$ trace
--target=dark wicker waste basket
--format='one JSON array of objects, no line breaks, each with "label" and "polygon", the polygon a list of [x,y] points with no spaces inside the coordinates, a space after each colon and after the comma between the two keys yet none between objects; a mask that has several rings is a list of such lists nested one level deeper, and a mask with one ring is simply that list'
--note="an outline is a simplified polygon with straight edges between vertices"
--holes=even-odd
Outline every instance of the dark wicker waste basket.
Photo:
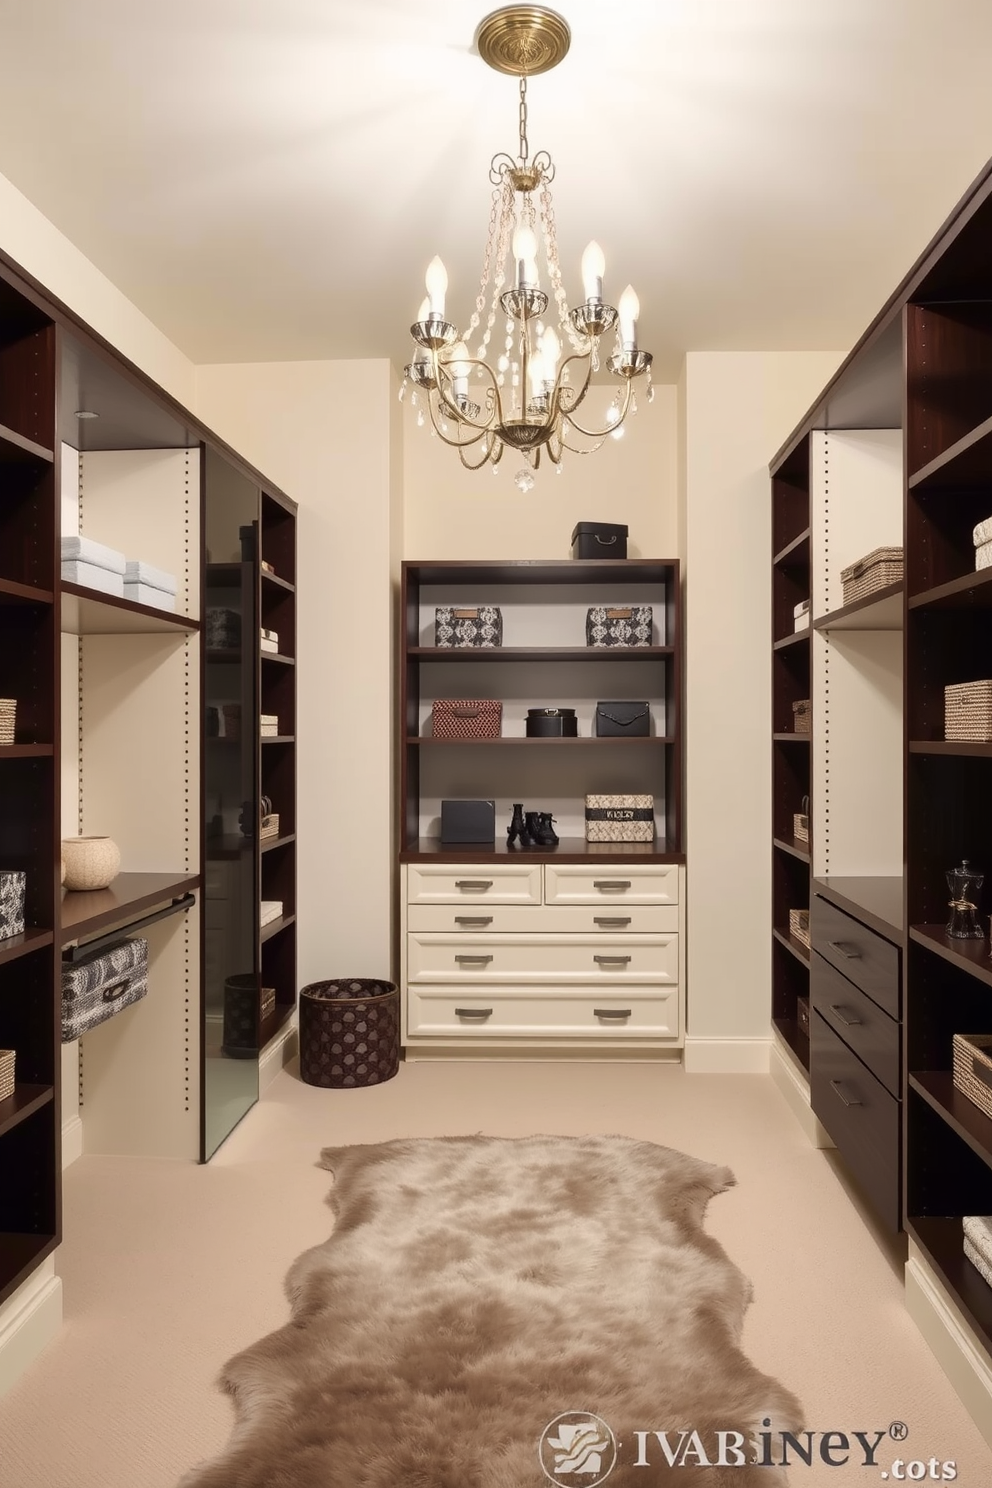
[{"label": "dark wicker waste basket", "polygon": [[299,1009],[300,1071],[303,1082],[329,1088],[355,1088],[383,1083],[397,1074],[399,1061],[399,995],[395,983],[371,979],[340,979],[309,984],[300,990]]}]

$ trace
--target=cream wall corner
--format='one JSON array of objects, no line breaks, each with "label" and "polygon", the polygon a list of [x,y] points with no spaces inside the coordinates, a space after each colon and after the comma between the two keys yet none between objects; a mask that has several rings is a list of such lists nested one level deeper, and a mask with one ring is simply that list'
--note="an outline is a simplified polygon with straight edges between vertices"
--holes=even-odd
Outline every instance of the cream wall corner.
[{"label": "cream wall corner", "polygon": [[682,386],[687,573],[686,606],[687,913],[687,1069],[755,1070],[758,1040],[770,1040],[771,770],[769,735],[771,671],[770,498],[768,462],[838,367],[842,353],[689,353]]},{"label": "cream wall corner", "polygon": [[393,809],[394,547],[400,527],[400,435],[395,377],[387,361],[313,362],[205,366],[197,369],[196,413],[298,503],[298,977],[301,984],[334,976],[391,977],[394,958],[392,900],[396,856]]}]

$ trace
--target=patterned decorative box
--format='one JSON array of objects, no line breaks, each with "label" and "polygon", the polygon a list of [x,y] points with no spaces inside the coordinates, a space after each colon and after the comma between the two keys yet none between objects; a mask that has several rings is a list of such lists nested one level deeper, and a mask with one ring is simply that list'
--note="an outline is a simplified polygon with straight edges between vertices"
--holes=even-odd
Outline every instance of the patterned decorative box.
[{"label": "patterned decorative box", "polygon": [[992,680],[978,680],[970,682],[946,686],[944,690],[945,710],[945,721],[944,732],[946,740],[967,740],[992,742]]},{"label": "patterned decorative box", "polygon": [[789,927],[790,935],[797,940],[808,949],[811,949],[809,923],[809,909],[789,909]]},{"label": "patterned decorative box", "polygon": [[502,645],[503,623],[499,606],[485,605],[473,607],[436,607],[435,612],[435,645],[440,648],[497,648]]},{"label": "patterned decorative box", "polygon": [[655,835],[653,795],[610,795],[590,794],[585,797],[586,840],[590,842],[652,842]]},{"label": "patterned decorative box", "polygon": [[807,699],[792,703],[794,719],[794,732],[798,734],[811,734],[811,701]]},{"label": "patterned decorative box", "polygon": [[952,1039],[953,1057],[953,1086],[988,1116],[992,1118],[992,1034],[955,1034]]},{"label": "patterned decorative box", "polygon": [[25,906],[26,872],[17,870],[0,870],[0,940],[22,933],[25,928]]},{"label": "patterned decorative box", "polygon": [[241,643],[241,617],[238,611],[228,608],[210,606],[206,610],[205,643],[207,648],[213,650],[226,650],[237,649]]},{"label": "patterned decorative box", "polygon": [[16,709],[17,704],[15,699],[0,698],[0,745],[13,745],[15,741]]},{"label": "patterned decorative box", "polygon": [[15,1086],[15,1074],[16,1054],[15,1050],[0,1049],[0,1101],[7,1099],[14,1094]]},{"label": "patterned decorative box", "polygon": [[74,962],[63,964],[61,982],[61,1035],[63,1043],[73,1042],[86,1032],[111,1018],[146,995],[148,987],[148,941],[140,936],[99,950]]},{"label": "patterned decorative box", "polygon": [[432,732],[435,739],[455,741],[499,738],[501,733],[502,702],[491,699],[436,699],[432,707]]},{"label": "patterned decorative box", "polygon": [[650,647],[652,639],[653,607],[648,605],[636,606],[598,606],[588,609],[586,619],[586,645],[592,647]]},{"label": "patterned decorative box", "polygon": [[904,572],[904,554],[902,546],[878,547],[840,572],[844,604],[846,605],[867,597],[890,584],[902,581]]}]

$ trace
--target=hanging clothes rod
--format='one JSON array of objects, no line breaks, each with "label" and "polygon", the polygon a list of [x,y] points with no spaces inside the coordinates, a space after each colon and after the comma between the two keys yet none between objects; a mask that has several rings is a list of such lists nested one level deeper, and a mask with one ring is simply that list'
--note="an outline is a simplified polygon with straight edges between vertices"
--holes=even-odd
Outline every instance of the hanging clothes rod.
[{"label": "hanging clothes rod", "polygon": [[195,894],[189,893],[171,902],[168,906],[133,921],[128,922],[99,937],[65,949],[62,954],[63,961],[75,962],[121,939],[121,937],[133,934],[156,922],[177,913],[186,912],[195,902]]}]

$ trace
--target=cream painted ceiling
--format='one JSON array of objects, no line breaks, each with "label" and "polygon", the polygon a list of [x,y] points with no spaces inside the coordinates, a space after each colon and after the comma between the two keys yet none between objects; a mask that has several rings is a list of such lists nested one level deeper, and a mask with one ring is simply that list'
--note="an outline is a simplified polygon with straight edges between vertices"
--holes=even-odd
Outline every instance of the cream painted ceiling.
[{"label": "cream painted ceiling", "polygon": [[[488,70],[473,51],[473,33],[496,0],[0,0],[0,170],[196,362],[371,357],[405,360],[427,262],[439,252],[450,270],[449,310],[464,324],[474,304],[489,212],[488,161],[497,150],[516,151],[516,82]],[[992,0],[558,0],[573,33],[571,52],[558,69],[530,83],[530,145],[550,149],[559,171],[554,190],[566,286],[575,296],[581,247],[595,235],[606,250],[608,299],[632,280],[641,297],[640,343],[655,352],[660,376],[675,376],[685,349],[846,349],[857,337],[992,153]]]}]

